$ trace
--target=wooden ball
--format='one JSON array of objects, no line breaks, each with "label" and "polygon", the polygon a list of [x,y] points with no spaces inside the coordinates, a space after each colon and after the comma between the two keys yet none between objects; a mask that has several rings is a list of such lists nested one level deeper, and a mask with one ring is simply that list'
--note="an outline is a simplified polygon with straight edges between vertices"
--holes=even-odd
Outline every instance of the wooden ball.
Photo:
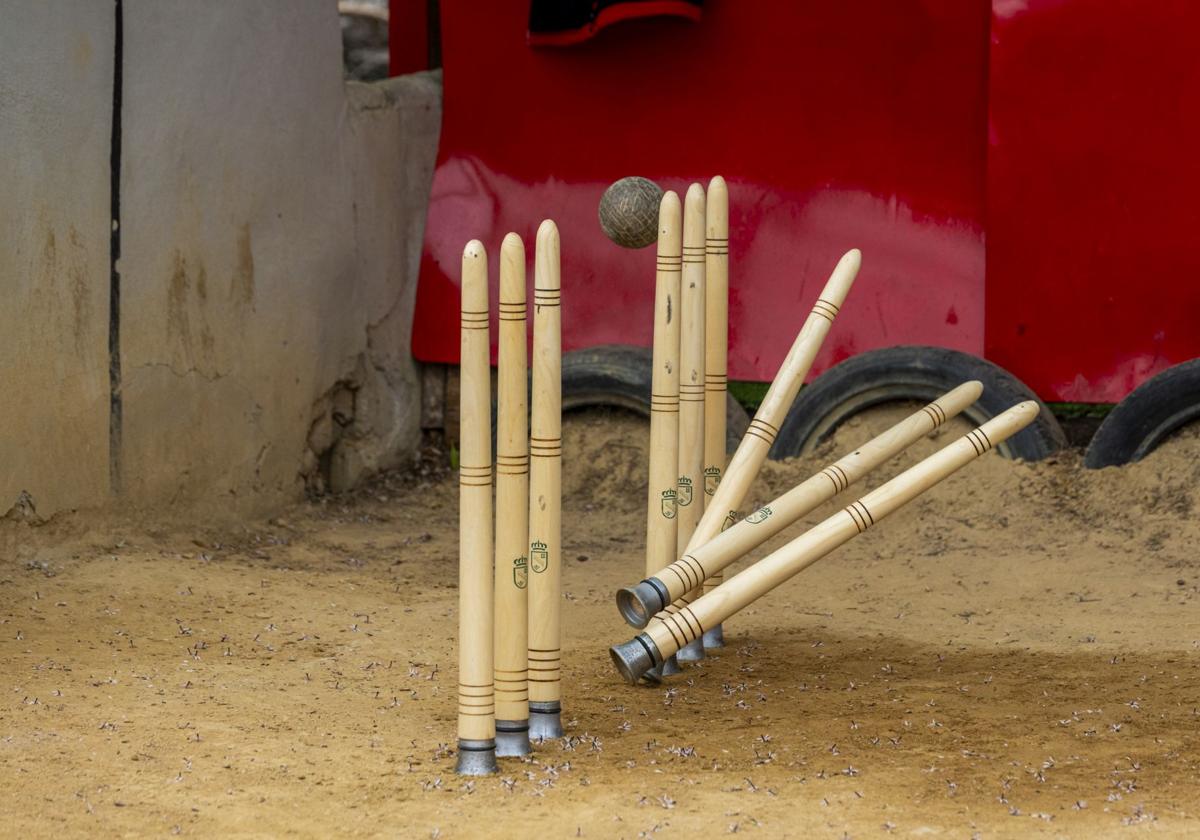
[{"label": "wooden ball", "polygon": [[604,233],[614,242],[623,247],[635,249],[645,247],[657,241],[659,207],[664,191],[651,180],[636,176],[629,176],[616,181],[605,190],[599,205],[599,220]]}]

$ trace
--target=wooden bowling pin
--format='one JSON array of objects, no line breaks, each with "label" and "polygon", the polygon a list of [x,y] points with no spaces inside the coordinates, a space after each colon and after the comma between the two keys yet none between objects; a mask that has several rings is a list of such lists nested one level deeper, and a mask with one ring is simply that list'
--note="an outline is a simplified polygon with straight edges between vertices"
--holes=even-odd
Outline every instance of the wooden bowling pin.
[{"label": "wooden bowling pin", "polygon": [[538,229],[535,248],[534,311],[532,370],[532,404],[530,437],[528,635],[530,738],[535,741],[561,737],[561,500],[561,390],[560,249],[559,232],[553,221],[544,220]]},{"label": "wooden bowling pin", "polygon": [[1026,401],[1013,407],[930,456],[733,577],[718,588],[673,613],[660,612],[652,618],[644,631],[631,641],[613,647],[610,652],[617,667],[628,682],[635,683],[666,656],[701,636],[705,628],[717,625],[873,525],[1031,423],[1039,412],[1036,401]]},{"label": "wooden bowling pin", "polygon": [[740,505],[759,471],[786,415],[830,329],[861,267],[861,251],[853,248],[840,259],[794,342],[729,464],[704,516],[694,532],[689,546],[698,546],[715,536],[726,522],[730,524],[736,519],[736,509]]},{"label": "wooden bowling pin", "polygon": [[[737,511],[766,458],[780,427],[856,277],[861,264],[861,252],[853,248],[840,259],[794,342],[737,449],[686,548],[680,552],[680,556],[692,552],[736,521]],[[666,611],[674,611],[695,598],[690,592],[678,599],[678,605],[667,606]]]},{"label": "wooden bowling pin", "polygon": [[[647,576],[655,574],[677,558],[677,496],[679,431],[680,305],[682,226],[682,210],[678,194],[668,190],[660,202],[656,270],[653,334],[649,472],[647,499],[647,525],[645,567]],[[678,673],[676,660],[671,656],[663,667],[663,674]]]},{"label": "wooden bowling pin", "polygon": [[653,337],[649,469],[647,503],[646,574],[654,574],[677,559],[676,488],[678,476],[679,393],[681,235],[681,205],[676,193],[669,191],[664,194],[660,205],[656,273]]},{"label": "wooden bowling pin", "polygon": [[[728,315],[729,236],[729,206],[727,184],[720,175],[711,179],[706,196],[705,279],[705,346],[704,493],[707,502],[714,494],[720,482],[726,463]],[[702,641],[706,649],[723,647],[723,628],[718,625],[707,630]],[[703,589],[706,593],[723,582],[723,571],[716,570],[704,581]]]},{"label": "wooden bowling pin", "polygon": [[770,502],[640,584],[617,592],[618,607],[628,623],[639,628],[644,627],[650,618],[693,589],[697,580],[718,572],[847,488],[874,469],[970,406],[982,393],[982,383],[971,381],[959,386],[809,478],[782,496]]},{"label": "wooden bowling pin", "polygon": [[482,775],[496,771],[493,660],[491,392],[490,386],[488,274],[486,251],[479,241],[470,241],[463,252],[461,283],[459,581],[458,756],[456,772],[465,775]]},{"label": "wooden bowling pin", "polygon": [[519,235],[509,232],[501,245],[500,260],[497,387],[494,674],[496,707],[496,748],[498,756],[521,756],[529,753],[528,664],[527,660],[528,616],[527,608],[529,466],[525,248]]},{"label": "wooden bowling pin", "polygon": [[[676,558],[686,550],[704,513],[705,395],[705,194],[701,184],[692,184],[687,191],[684,204],[680,306],[681,326],[680,349],[678,481],[677,490],[677,527]],[[679,650],[679,661],[695,661],[704,657],[703,644],[698,642]],[[696,595],[701,594],[698,581]]]}]

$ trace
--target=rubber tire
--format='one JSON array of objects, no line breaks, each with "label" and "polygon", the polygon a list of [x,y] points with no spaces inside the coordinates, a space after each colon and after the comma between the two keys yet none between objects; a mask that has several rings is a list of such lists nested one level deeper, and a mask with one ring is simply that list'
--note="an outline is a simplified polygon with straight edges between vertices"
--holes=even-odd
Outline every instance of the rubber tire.
[{"label": "rubber tire", "polygon": [[1031,425],[996,448],[1003,456],[1033,461],[1042,459],[1066,447],[1066,436],[1053,415],[1022,382],[992,362],[959,351],[927,346],[899,346],[861,353],[833,367],[801,391],[781,427],[769,456],[777,459],[809,453],[850,417],[877,404],[901,400],[931,401],[965,381],[978,380],[984,384],[983,395],[962,414],[977,426],[1021,401],[1037,400],[1042,412]]},{"label": "rubber tire", "polygon": [[1142,383],[1114,408],[1102,422],[1087,447],[1084,462],[1086,468],[1093,469],[1121,465],[1141,460],[1175,430],[1188,423],[1200,419],[1200,358],[1173,366]]},{"label": "rubber tire", "polygon": [[[562,364],[562,406],[564,411],[593,406],[610,406],[629,409],[649,419],[652,370],[652,352],[647,348],[625,345],[603,345],[564,353]],[[749,426],[749,418],[745,410],[733,397],[727,395],[726,422],[727,451],[733,451]]]}]

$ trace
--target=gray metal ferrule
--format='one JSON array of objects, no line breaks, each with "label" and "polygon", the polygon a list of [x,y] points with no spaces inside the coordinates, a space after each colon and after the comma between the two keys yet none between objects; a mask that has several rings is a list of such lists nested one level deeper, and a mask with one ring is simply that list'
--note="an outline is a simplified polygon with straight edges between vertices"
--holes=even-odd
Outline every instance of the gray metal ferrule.
[{"label": "gray metal ferrule", "polygon": [[679,662],[694,662],[699,661],[705,658],[705,649],[701,638],[697,638],[680,649],[676,655]]},{"label": "gray metal ferrule", "polygon": [[656,578],[651,577],[631,587],[625,587],[618,591],[616,597],[618,608],[626,622],[635,628],[644,628],[652,616],[666,607],[669,602],[669,594],[664,584]]},{"label": "gray metal ferrule", "polygon": [[497,772],[495,747],[496,743],[494,739],[458,739],[458,755],[455,772],[460,775],[477,776],[486,775]]},{"label": "gray metal ferrule", "polygon": [[653,670],[663,664],[663,659],[654,642],[647,634],[641,633],[629,641],[614,646],[609,650],[614,663],[624,679],[630,684],[635,684]]},{"label": "gray metal ferrule", "polygon": [[518,757],[530,754],[529,720],[497,720],[496,722],[496,756],[501,757]]},{"label": "gray metal ferrule", "polygon": [[564,733],[561,721],[561,703],[557,701],[530,701],[529,739],[536,742],[561,738]]}]

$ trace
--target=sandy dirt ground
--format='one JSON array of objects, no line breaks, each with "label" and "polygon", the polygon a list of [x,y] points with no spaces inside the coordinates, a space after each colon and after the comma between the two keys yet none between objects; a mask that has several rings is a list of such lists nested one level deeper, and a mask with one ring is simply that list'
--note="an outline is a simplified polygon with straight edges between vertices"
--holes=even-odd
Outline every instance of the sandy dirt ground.
[{"label": "sandy dirt ground", "polygon": [[[304,503],[267,522],[220,524],[75,515],[40,525],[0,522],[0,833],[10,836],[249,835],[452,837],[705,837],[735,832],[768,837],[846,836],[1073,837],[1200,834],[1200,436],[1185,432],[1135,467],[1087,472],[1075,452],[1032,466],[989,455],[728,622],[726,649],[662,687],[627,687],[613,670],[606,647],[631,636],[612,604],[614,589],[641,578],[647,424],[627,414],[590,412],[569,417],[566,427],[564,637],[566,739],[541,745],[529,761],[503,760],[499,776],[469,781],[454,776],[457,482],[442,467],[386,477],[359,494]],[[767,466],[752,495],[766,501],[906,412],[891,407],[852,421],[816,457]],[[949,438],[925,441],[837,501],[843,503]],[[799,532],[795,526],[746,561]]]}]

